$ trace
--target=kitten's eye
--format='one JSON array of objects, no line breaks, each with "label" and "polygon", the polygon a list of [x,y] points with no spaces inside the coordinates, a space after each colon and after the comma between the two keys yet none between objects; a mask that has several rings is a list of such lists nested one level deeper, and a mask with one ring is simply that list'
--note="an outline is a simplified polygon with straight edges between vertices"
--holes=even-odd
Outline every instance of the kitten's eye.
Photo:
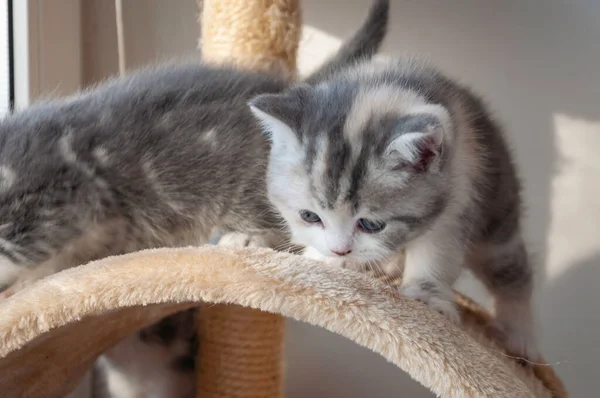
[{"label": "kitten's eye", "polygon": [[307,210],[301,210],[299,213],[300,216],[305,222],[310,223],[317,223],[321,222],[321,220],[319,216],[315,213],[311,211]]},{"label": "kitten's eye", "polygon": [[376,233],[381,231],[385,228],[386,224],[386,223],[382,221],[370,220],[362,218],[358,220],[358,226],[363,232],[368,233]]}]

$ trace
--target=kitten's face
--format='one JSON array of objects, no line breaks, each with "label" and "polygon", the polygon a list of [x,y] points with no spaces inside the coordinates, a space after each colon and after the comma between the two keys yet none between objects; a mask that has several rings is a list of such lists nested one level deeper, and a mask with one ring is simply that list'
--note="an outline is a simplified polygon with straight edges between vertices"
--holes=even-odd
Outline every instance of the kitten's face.
[{"label": "kitten's face", "polygon": [[442,176],[444,157],[442,153],[443,132],[448,128],[447,114],[442,107],[422,104],[413,94],[375,90],[359,92],[353,89],[330,92],[326,89],[299,88],[287,94],[262,96],[250,103],[252,110],[268,133],[272,143],[267,180],[269,198],[288,223],[293,243],[313,247],[326,257],[339,257],[350,263],[361,264],[384,260],[409,241],[424,232],[444,210],[447,198],[447,187]]}]

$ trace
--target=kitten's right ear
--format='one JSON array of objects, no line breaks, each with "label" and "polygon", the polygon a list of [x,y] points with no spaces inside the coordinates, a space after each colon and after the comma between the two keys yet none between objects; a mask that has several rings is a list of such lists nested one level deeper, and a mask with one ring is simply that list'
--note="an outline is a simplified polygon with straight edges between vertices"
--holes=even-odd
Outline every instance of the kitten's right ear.
[{"label": "kitten's right ear", "polygon": [[302,99],[298,93],[292,92],[281,94],[262,94],[252,99],[248,104],[252,113],[261,125],[263,132],[276,149],[291,148],[296,148],[299,144],[299,139],[296,132],[300,124],[301,113],[303,108]]}]

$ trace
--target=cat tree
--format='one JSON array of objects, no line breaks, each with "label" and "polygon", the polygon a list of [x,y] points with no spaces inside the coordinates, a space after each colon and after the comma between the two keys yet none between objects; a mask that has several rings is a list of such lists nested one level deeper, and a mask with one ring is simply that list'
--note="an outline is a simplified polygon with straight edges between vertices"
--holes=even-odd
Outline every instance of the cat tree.
[{"label": "cat tree", "polygon": [[[105,259],[56,274],[26,288],[0,303],[0,389],[5,397],[61,397],[71,391],[101,353],[137,329],[183,309],[202,306],[201,341],[198,359],[198,397],[253,397],[276,398],[282,396],[282,377],[284,316],[316,325],[343,336],[378,353],[440,397],[568,397],[564,387],[550,367],[539,365],[524,367],[485,335],[485,331],[492,319],[481,307],[461,295],[457,296],[462,315],[462,327],[455,326],[417,302],[399,295],[390,283],[346,270],[334,270],[309,259],[266,249],[206,246],[198,248],[148,250]],[[243,68],[261,69],[295,78],[296,56],[300,33],[300,6],[298,0],[203,0],[202,5],[202,55],[207,63],[233,63]]]}]

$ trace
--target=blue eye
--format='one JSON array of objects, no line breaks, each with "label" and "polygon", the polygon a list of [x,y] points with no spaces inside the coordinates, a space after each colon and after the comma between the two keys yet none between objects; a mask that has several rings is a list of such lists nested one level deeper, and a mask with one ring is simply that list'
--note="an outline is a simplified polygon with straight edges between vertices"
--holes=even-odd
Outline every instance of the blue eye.
[{"label": "blue eye", "polygon": [[362,218],[358,220],[358,226],[363,232],[368,233],[377,233],[381,231],[385,228],[386,224],[386,223],[382,221],[370,220]]},{"label": "blue eye", "polygon": [[310,223],[320,223],[321,221],[320,217],[315,213],[311,211],[307,210],[301,210],[299,213],[300,216],[305,222]]}]

